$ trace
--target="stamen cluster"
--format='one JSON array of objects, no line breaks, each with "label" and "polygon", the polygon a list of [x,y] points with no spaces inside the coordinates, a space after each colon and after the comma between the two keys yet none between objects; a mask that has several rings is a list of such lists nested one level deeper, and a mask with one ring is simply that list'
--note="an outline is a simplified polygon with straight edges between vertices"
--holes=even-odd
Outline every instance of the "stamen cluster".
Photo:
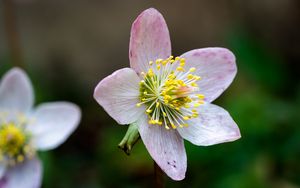
[{"label": "stamen cluster", "polygon": [[140,81],[140,98],[141,102],[136,104],[138,107],[143,104],[147,106],[146,112],[149,118],[149,124],[163,125],[167,129],[188,126],[185,120],[198,117],[197,107],[203,103],[204,96],[201,94],[196,94],[199,88],[196,82],[202,78],[192,73],[197,69],[193,67],[186,71],[184,67],[186,63],[184,58],[171,56],[166,59],[158,59],[154,62],[150,60],[149,65],[147,72],[142,72],[143,80]]},{"label": "stamen cluster", "polygon": [[[8,121],[3,121],[3,119],[0,120],[0,162],[4,162],[9,165],[14,166],[15,164],[23,162],[26,158],[32,158],[35,154],[35,152],[30,143],[30,137],[31,137],[29,133],[25,131],[26,122],[23,116],[19,116],[18,120],[17,121],[13,121],[7,122]],[[3,117],[3,112],[2,115]]]}]

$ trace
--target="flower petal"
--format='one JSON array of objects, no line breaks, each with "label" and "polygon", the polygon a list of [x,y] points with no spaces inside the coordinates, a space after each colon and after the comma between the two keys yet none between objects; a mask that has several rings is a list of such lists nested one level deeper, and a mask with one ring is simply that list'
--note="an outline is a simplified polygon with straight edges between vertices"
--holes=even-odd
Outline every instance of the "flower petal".
[{"label": "flower petal", "polygon": [[32,108],[33,104],[34,97],[32,85],[28,77],[24,71],[18,68],[13,68],[4,75],[0,84],[0,109],[11,110],[15,110],[21,112],[26,112]]},{"label": "flower petal", "polygon": [[42,168],[40,160],[39,160],[35,158],[34,159],[28,160],[21,164],[17,164],[17,165],[11,168],[7,169],[7,170],[4,176],[0,181],[0,187],[3,188],[20,188],[18,187],[27,188],[39,188],[41,184],[42,174]]},{"label": "flower petal", "polygon": [[204,48],[202,49],[198,49],[187,52],[180,57],[186,58],[186,65],[187,71],[191,67],[196,67],[196,75],[200,76],[202,79],[197,82],[200,88],[199,93],[204,94],[206,101],[210,102],[216,99],[231,83],[236,75],[237,69],[235,61],[235,57],[233,53],[227,49],[223,48]]},{"label": "flower petal", "polygon": [[130,66],[138,73],[143,71],[147,71],[149,64],[148,66],[149,61],[154,61],[159,58],[164,59],[171,55],[171,45],[169,33],[168,28],[164,19],[162,15],[154,8],[150,8],[142,12],[134,22],[132,25],[131,32],[129,52]]},{"label": "flower petal", "polygon": [[[0,164],[0,180],[2,178],[6,170],[6,165],[2,164]],[[1,186],[0,185],[0,187],[1,187]]]},{"label": "flower petal", "polygon": [[142,139],[148,151],[154,160],[167,175],[174,180],[180,180],[184,179],[187,166],[187,160],[186,153],[183,140],[176,130],[166,130],[164,127],[155,125],[149,125],[147,121],[147,116],[143,115],[138,121],[137,123],[139,127],[139,132]]},{"label": "flower petal", "polygon": [[235,141],[241,137],[240,132],[238,127],[227,111],[220,107],[216,105],[210,104],[205,104],[198,107],[199,117],[192,119],[187,122],[189,126],[188,127],[180,128],[178,130],[179,134],[185,139],[196,145],[207,146],[227,142]]},{"label": "flower petal", "polygon": [[35,119],[33,123],[28,126],[29,131],[33,133],[33,141],[37,149],[42,150],[47,150],[52,149],[58,146],[64,142],[77,127],[80,121],[81,116],[81,112],[78,106],[72,103],[66,102],[53,102],[51,103],[45,103],[38,106],[33,115]]},{"label": "flower petal", "polygon": [[139,99],[139,82],[140,80],[135,71],[129,68],[124,68],[114,72],[113,74],[103,79],[96,87],[94,93],[94,97],[97,102],[103,107],[106,112],[120,124],[129,124],[137,120],[144,111],[144,107],[137,107],[136,104],[140,102]]}]

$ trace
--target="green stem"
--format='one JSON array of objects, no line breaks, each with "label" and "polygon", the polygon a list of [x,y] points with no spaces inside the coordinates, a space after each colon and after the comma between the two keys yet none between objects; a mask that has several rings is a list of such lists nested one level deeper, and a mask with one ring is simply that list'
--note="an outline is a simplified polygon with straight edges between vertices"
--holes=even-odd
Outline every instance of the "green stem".
[{"label": "green stem", "polygon": [[138,131],[138,127],[136,123],[131,123],[133,124],[130,124],[126,133],[124,137],[120,143],[119,143],[118,147],[124,151],[127,155],[130,155],[130,153],[133,147],[137,142],[140,138],[139,132]]}]

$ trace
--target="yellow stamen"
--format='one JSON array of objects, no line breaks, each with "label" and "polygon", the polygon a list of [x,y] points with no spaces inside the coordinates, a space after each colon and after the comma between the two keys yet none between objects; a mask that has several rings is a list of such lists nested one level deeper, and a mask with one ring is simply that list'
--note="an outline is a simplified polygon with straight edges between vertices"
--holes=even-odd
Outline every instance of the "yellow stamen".
[{"label": "yellow stamen", "polygon": [[[135,105],[139,108],[142,104],[146,106],[145,112],[149,117],[149,124],[163,126],[167,129],[175,129],[178,127],[185,127],[187,126],[185,122],[190,119],[198,117],[198,113],[196,109],[190,110],[191,106],[196,107],[204,103],[204,95],[194,93],[200,90],[196,82],[201,79],[199,75],[189,74],[197,70],[193,66],[187,73],[184,67],[188,63],[184,58],[171,56],[165,59],[158,59],[154,61],[149,61],[150,68],[141,73],[144,79],[140,83],[140,102]],[[174,69],[173,63],[178,63],[175,68],[175,70],[171,70],[168,68]]]},{"label": "yellow stamen", "polygon": [[180,66],[175,69],[178,71],[183,72],[184,70],[185,69],[181,66]]},{"label": "yellow stamen", "polygon": [[196,68],[193,67],[189,69],[189,72],[195,72]]},{"label": "yellow stamen", "polygon": [[[28,123],[31,119],[27,119],[25,116],[21,115],[17,117],[23,117],[21,118],[17,118],[17,120],[18,124],[12,123],[7,123],[1,124],[0,129],[0,161],[4,161],[9,165],[14,165],[22,162],[27,158],[34,155],[34,151],[33,150],[28,143],[28,140],[30,136],[28,133],[24,132],[24,128],[23,126]],[[27,152],[27,151],[27,150],[31,152]],[[27,147],[28,149],[25,148]]]}]

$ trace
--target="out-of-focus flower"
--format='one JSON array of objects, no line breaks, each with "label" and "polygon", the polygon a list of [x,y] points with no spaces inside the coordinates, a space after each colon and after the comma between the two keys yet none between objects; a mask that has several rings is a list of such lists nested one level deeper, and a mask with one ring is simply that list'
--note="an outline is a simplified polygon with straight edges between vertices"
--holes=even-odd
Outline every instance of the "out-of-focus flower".
[{"label": "out-of-focus flower", "polygon": [[4,75],[0,84],[0,188],[33,188],[40,187],[42,176],[42,168],[41,163],[36,154],[37,149],[43,151],[53,149],[63,143],[76,128],[80,122],[81,114],[79,107],[74,104],[67,102],[58,102],[44,103],[33,109],[34,95],[32,85],[25,72],[18,68],[13,68]]},{"label": "out-of-focus flower", "polygon": [[183,138],[196,145],[204,146],[233,141],[240,138],[240,130],[227,111],[222,108],[210,103],[215,99],[228,87],[235,77],[237,70],[233,53],[223,48],[206,48],[189,51],[178,57],[171,56],[171,46],[169,32],[163,16],[156,9],[150,8],[141,13],[132,25],[129,51],[130,67],[118,70],[111,75],[103,79],[95,88],[94,97],[110,116],[114,118],[119,124],[129,124],[133,123],[137,125],[140,135],[147,149],[154,160],[168,176],[175,180],[182,180],[185,176],[187,161]]}]

